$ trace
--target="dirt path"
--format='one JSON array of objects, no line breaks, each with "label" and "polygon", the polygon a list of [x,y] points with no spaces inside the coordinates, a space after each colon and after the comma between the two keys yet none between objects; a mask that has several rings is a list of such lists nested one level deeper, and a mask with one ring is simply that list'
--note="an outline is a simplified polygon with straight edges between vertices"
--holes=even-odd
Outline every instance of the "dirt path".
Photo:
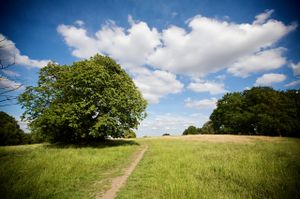
[{"label": "dirt path", "polygon": [[101,196],[97,196],[96,199],[111,199],[115,198],[116,194],[119,190],[124,184],[135,168],[142,158],[145,152],[148,148],[147,144],[135,157],[133,162],[127,167],[123,175],[121,176],[116,177],[112,182],[111,188],[108,190],[103,194]]}]

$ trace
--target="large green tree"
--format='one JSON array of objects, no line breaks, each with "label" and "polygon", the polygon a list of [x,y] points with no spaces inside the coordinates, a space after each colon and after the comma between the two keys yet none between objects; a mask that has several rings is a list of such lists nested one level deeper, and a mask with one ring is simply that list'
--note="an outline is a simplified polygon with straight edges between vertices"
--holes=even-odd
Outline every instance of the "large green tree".
[{"label": "large green tree", "polygon": [[98,139],[102,139],[107,136],[118,137],[122,137],[125,132],[137,127],[140,121],[145,118],[146,114],[145,110],[147,105],[141,94],[130,77],[115,61],[108,57],[97,55],[87,60],[76,62],[69,66],[65,65],[61,66],[54,63],[50,63],[45,67],[40,70],[38,85],[35,87],[27,87],[24,93],[19,96],[19,102],[25,109],[23,117],[30,121],[29,125],[34,132],[36,131],[43,135],[47,136],[52,142],[76,142],[84,140]]},{"label": "large green tree", "polygon": [[300,94],[298,90],[282,91],[277,91],[271,88],[265,87],[256,87],[242,92],[229,93],[223,96],[224,97],[217,102],[217,107],[210,116],[214,129],[217,133],[242,134],[276,135],[283,136],[295,136],[299,137],[300,127],[299,123],[300,119]]}]

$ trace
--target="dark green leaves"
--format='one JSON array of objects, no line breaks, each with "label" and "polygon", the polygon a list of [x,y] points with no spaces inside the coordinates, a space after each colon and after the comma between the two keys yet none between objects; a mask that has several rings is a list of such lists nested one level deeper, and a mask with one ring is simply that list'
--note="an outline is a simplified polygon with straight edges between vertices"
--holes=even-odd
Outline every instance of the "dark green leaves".
[{"label": "dark green leaves", "polygon": [[264,87],[255,87],[250,90],[247,90],[243,92],[229,93],[223,96],[223,98],[218,101],[217,107],[210,116],[214,128],[218,133],[241,134],[251,134],[270,135],[295,136],[299,137],[300,127],[299,123],[300,119],[300,94],[298,90],[293,90],[284,92],[276,91],[270,88]]},{"label": "dark green leaves", "polygon": [[75,142],[82,140],[88,140],[96,138],[102,138],[106,136],[119,137],[123,136],[123,133],[133,128],[136,128],[139,123],[145,116],[146,102],[143,98],[131,79],[128,75],[115,61],[108,57],[97,55],[88,60],[80,61],[70,66],[62,66],[50,63],[40,71],[39,81],[37,87],[28,87],[23,94],[19,96],[19,101],[25,109],[23,117],[32,120],[30,125],[32,129],[40,131],[48,136],[52,141]]}]

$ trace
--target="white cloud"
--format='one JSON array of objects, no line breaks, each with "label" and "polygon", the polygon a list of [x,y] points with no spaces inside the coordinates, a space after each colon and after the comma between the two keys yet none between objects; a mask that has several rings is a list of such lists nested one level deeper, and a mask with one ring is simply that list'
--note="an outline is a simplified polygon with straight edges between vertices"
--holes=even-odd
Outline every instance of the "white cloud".
[{"label": "white cloud", "polygon": [[[168,94],[180,92],[183,86],[176,78],[177,73],[194,77],[198,77],[225,69],[235,75],[244,77],[252,73],[276,69],[280,67],[286,62],[282,55],[284,48],[275,48],[274,44],[279,40],[297,27],[297,24],[286,25],[281,22],[270,18],[273,11],[269,10],[257,16],[253,23],[236,23],[219,20],[198,15],[190,19],[186,22],[190,29],[182,28],[172,25],[160,32],[155,28],[149,27],[147,23],[142,21],[135,21],[129,14],[128,19],[130,26],[128,29],[116,25],[115,21],[109,20],[95,34],[89,34],[85,28],[81,26],[69,25],[62,24],[57,27],[57,31],[62,35],[66,43],[71,49],[73,56],[80,58],[88,58],[97,53],[109,56],[117,60],[118,63],[132,75],[136,83],[143,93],[144,97],[151,103],[158,103],[160,98]],[[189,84],[189,89],[199,92],[208,92],[215,94],[226,92],[222,83],[208,82],[193,82]],[[169,77],[168,80],[159,76],[158,74],[164,74]],[[269,63],[264,60],[272,59]]]},{"label": "white cloud", "polygon": [[300,62],[296,63],[298,64],[291,63],[290,66],[293,70],[294,75],[296,76],[300,75]]},{"label": "white cloud", "polygon": [[3,72],[5,75],[13,77],[19,77],[20,75],[20,74],[14,71],[5,69],[2,69],[1,72]]},{"label": "white cloud", "polygon": [[[149,58],[149,64],[161,69],[170,71],[176,73],[192,75],[204,75],[208,73],[215,72],[230,66],[236,62],[242,57],[246,56],[257,55],[264,49],[273,47],[274,44],[284,36],[296,28],[296,25],[286,25],[279,21],[275,20],[268,20],[260,24],[251,24],[247,23],[237,24],[205,17],[198,15],[187,21],[188,25],[191,29],[189,32],[183,28],[172,26],[162,31],[162,43]],[[255,71],[255,68],[250,71]],[[260,21],[263,22],[262,18]]]},{"label": "white cloud", "polygon": [[228,68],[228,72],[229,72],[235,75],[235,76],[246,77],[251,73],[257,72],[261,72],[280,68],[281,67],[285,64],[286,64],[286,60],[282,55],[282,53],[287,49],[281,48],[274,48],[276,49],[265,50],[257,52],[253,54],[242,57],[239,59],[233,64]]},{"label": "white cloud", "polygon": [[96,34],[97,39],[99,43],[99,48],[101,52],[109,55],[116,59],[127,67],[146,64],[147,58],[151,54],[152,54],[157,46],[160,45],[159,35],[158,31],[154,28],[150,29],[145,22],[135,22],[131,18],[131,28],[125,31],[124,29],[113,24],[108,24],[103,27]]},{"label": "white cloud", "polygon": [[273,10],[266,10],[266,11],[256,16],[255,18],[256,20],[252,23],[255,24],[260,25],[266,22],[271,16],[271,14],[275,11]]},{"label": "white cloud", "polygon": [[62,35],[63,35],[65,41],[72,49],[72,55],[79,58],[88,58],[93,55],[99,52],[99,48],[97,46],[97,40],[88,36],[86,30],[83,28],[73,26],[63,25],[59,25],[57,29],[58,32]]},{"label": "white cloud", "polygon": [[179,14],[176,12],[172,12],[171,15],[173,19],[175,17]]},{"label": "white cloud", "polygon": [[1,89],[7,90],[16,89],[20,87],[21,85],[21,84],[14,81],[8,79],[4,77],[0,77],[0,89],[3,90]]},{"label": "white cloud", "polygon": [[213,95],[218,94],[220,94],[226,92],[225,88],[224,90],[224,85],[223,83],[219,83],[206,81],[198,81],[194,82],[191,82],[188,86],[187,88],[195,92],[208,92]]},{"label": "white cloud", "polygon": [[28,126],[28,122],[27,121],[23,121],[19,119],[17,120],[18,124],[22,130],[26,133],[29,133],[30,131]]},{"label": "white cloud", "polygon": [[216,108],[216,104],[218,100],[215,98],[199,100],[192,100],[191,98],[187,98],[185,101],[185,106],[189,108],[204,109],[212,109]]},{"label": "white cloud", "polygon": [[40,68],[47,65],[50,60],[36,60],[32,59],[25,55],[21,55],[21,53],[20,51],[11,40],[8,40],[4,35],[0,34],[0,47],[1,45],[0,52],[0,56],[1,64],[5,66],[6,65],[8,65],[14,63],[17,65],[22,65],[30,67],[35,67]]},{"label": "white cloud", "polygon": [[150,113],[149,117],[146,118],[140,125],[138,129],[138,136],[151,135],[155,135],[160,136],[164,133],[169,133],[173,135],[181,135],[184,130],[185,129],[189,126],[193,125],[194,126],[201,127],[209,118],[210,117],[201,113],[191,114],[176,114],[172,113],[160,114],[156,114]]},{"label": "white cloud", "polygon": [[74,23],[79,26],[81,27],[82,26],[85,24],[84,21],[80,20],[76,20]]},{"label": "white cloud", "polygon": [[226,75],[224,74],[216,76],[216,80],[217,79],[222,81],[226,79]]},{"label": "white cloud", "polygon": [[183,85],[181,82],[176,79],[176,75],[173,74],[168,72],[157,70],[155,71],[148,71],[148,73],[138,75],[134,80],[135,83],[142,93],[144,98],[150,103],[158,103],[160,99],[161,98],[166,95],[173,93],[178,93],[182,91]]},{"label": "white cloud", "polygon": [[135,66],[142,65],[146,63],[146,59],[154,50],[156,46],[160,45],[159,34],[155,28],[151,29],[148,26],[145,22],[135,22],[130,15],[128,19],[132,27],[126,30],[121,27],[115,25],[114,21],[108,21],[100,30],[96,32],[94,36],[88,36],[86,30],[82,28],[78,28],[73,26],[63,25],[63,24],[58,26],[57,31],[63,36],[65,41],[72,49],[72,55],[81,58],[88,58],[93,55],[97,53],[108,55],[114,58],[124,66],[130,68],[134,68]]},{"label": "white cloud", "polygon": [[145,98],[150,103],[158,103],[162,97],[171,93],[176,93],[180,92],[184,85],[177,80],[175,75],[171,73],[159,70],[151,71],[143,66],[146,62],[147,57],[153,52],[156,46],[160,45],[159,34],[155,28],[150,29],[146,23],[142,22],[135,22],[130,15],[128,16],[128,20],[131,25],[131,28],[124,30],[123,28],[116,26],[115,22],[109,21],[92,37],[88,36],[85,29],[72,26],[63,25],[59,25],[57,29],[60,34],[62,34],[66,42],[72,49],[72,54],[77,57],[82,58],[87,58],[97,53],[108,55],[115,59],[126,69],[133,75],[135,83],[139,88]]},{"label": "white cloud", "polygon": [[257,79],[255,83],[256,86],[270,86],[274,83],[278,83],[283,81],[287,78],[286,77],[284,74],[280,74],[270,73],[269,74],[265,74],[262,76],[258,78]]},{"label": "white cloud", "polygon": [[251,23],[243,23],[239,24],[205,17],[198,15],[192,18],[187,21],[190,31],[176,26],[171,26],[159,32],[154,28],[150,29],[146,22],[135,22],[130,15],[127,19],[131,25],[130,29],[125,29],[116,25],[113,21],[110,21],[92,36],[88,35],[85,29],[73,26],[59,25],[57,30],[64,38],[66,42],[72,49],[72,54],[77,57],[82,58],[87,58],[98,52],[99,53],[111,56],[124,66],[133,71],[138,70],[145,64],[177,74],[200,75],[218,71],[225,68],[232,67],[231,72],[237,75],[247,75],[252,72],[261,71],[265,64],[254,65],[249,66],[252,62],[259,63],[254,60],[261,60],[268,57],[275,57],[277,62],[274,67],[268,66],[266,70],[270,70],[276,67],[281,67],[285,59],[281,56],[282,48],[272,49],[275,43],[290,32],[295,29],[297,25],[286,25],[279,21],[273,19],[269,19],[273,11],[272,9],[256,16],[256,20]]},{"label": "white cloud", "polygon": [[291,87],[296,86],[300,84],[300,80],[295,80],[297,81],[293,81],[287,84],[285,84],[285,87]]}]

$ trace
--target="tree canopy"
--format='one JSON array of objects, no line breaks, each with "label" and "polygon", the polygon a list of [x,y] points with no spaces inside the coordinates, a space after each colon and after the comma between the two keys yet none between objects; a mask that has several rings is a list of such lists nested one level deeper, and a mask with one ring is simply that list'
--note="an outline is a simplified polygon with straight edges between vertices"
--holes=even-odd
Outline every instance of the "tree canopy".
[{"label": "tree canopy", "polygon": [[224,97],[217,102],[217,107],[210,116],[214,130],[218,133],[239,134],[269,135],[290,136],[300,136],[300,94],[299,90],[279,91],[274,90],[268,87],[254,87],[254,88],[240,92],[228,93],[223,96]]},{"label": "tree canopy", "polygon": [[20,127],[14,117],[13,117],[2,111],[0,113],[0,119],[1,117],[0,124],[0,144],[1,146],[8,145],[14,145],[25,144],[30,143],[30,136],[29,134],[25,134],[23,130]]},{"label": "tree canopy", "polygon": [[194,126],[190,126],[186,129],[185,129],[182,135],[187,135],[200,134],[201,133],[201,129],[198,128]]},{"label": "tree canopy", "polygon": [[84,140],[98,139],[102,139],[107,136],[118,137],[123,137],[125,132],[137,127],[140,121],[146,117],[146,102],[130,77],[113,59],[101,55],[97,55],[87,60],[76,62],[69,66],[50,63],[45,67],[40,70],[38,85],[34,87],[27,87],[23,94],[19,95],[19,102],[25,110],[22,117],[30,122],[29,126],[34,132],[36,131],[48,137],[51,142],[76,142]]}]

